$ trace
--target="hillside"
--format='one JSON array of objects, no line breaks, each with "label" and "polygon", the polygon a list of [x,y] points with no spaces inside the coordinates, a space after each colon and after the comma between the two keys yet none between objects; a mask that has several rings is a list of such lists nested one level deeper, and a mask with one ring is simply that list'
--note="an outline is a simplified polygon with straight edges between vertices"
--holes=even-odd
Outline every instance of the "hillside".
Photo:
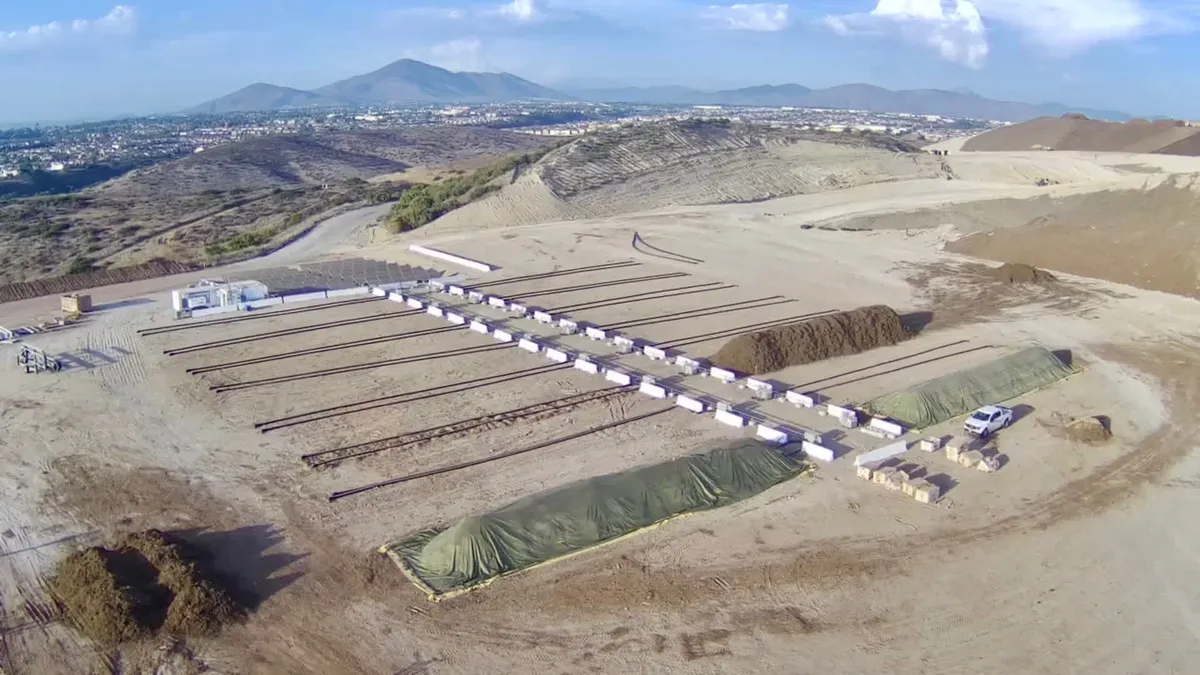
[{"label": "hillside", "polygon": [[966,151],[1024,151],[1040,148],[1065,151],[1122,152],[1200,156],[1200,128],[1183,126],[1178,122],[1170,120],[1151,122],[1140,120],[1118,123],[1064,116],[1060,117],[1043,117],[1019,124],[997,128],[974,137],[965,142],[962,149]]},{"label": "hillside", "polygon": [[493,157],[522,152],[544,146],[549,139],[505,131],[472,127],[412,127],[404,129],[313,135],[289,135],[267,136],[221,146],[178,160],[135,171],[93,189],[135,195],[153,195],[168,191],[176,194],[199,193],[208,191],[251,190],[319,185],[354,178],[366,179],[378,175],[399,172],[413,166],[455,165],[482,157]]},{"label": "hillside", "polygon": [[307,91],[262,83],[255,84],[233,93],[204,103],[183,112],[194,114],[275,110],[294,107],[351,106],[392,103],[461,102],[465,103],[506,102],[522,100],[572,100],[570,96],[507,73],[456,72],[410,59],[402,59],[371,72],[341,80],[311,91]]},{"label": "hillside", "polygon": [[[97,266],[139,263],[155,258],[184,262],[209,262],[253,254],[258,247],[277,244],[335,210],[398,199],[408,175],[388,175],[417,166],[430,178],[472,169],[480,164],[542,148],[552,139],[483,128],[457,127],[414,127],[405,129],[306,136],[278,136],[253,139],[138,170],[73,195],[0,200],[0,283],[39,279]],[[378,177],[380,182],[357,180]]]},{"label": "hillside", "polygon": [[312,92],[264,83],[256,83],[228,95],[221,97],[184,111],[189,114],[221,114],[237,112],[338,105],[339,101]]},{"label": "hillside", "polygon": [[583,138],[555,151],[497,193],[446,215],[432,225],[439,228],[500,227],[619,214],[668,206],[747,202],[899,179],[946,178],[940,160],[903,142],[886,136],[804,132],[716,122],[680,121],[625,127]]},{"label": "hillside", "polygon": [[372,72],[339,81],[316,90],[319,95],[353,104],[369,104],[395,102],[427,102],[450,101],[473,102],[496,102],[537,99],[563,100],[570,97],[507,73],[452,72],[445,69],[409,59],[403,59]]}]

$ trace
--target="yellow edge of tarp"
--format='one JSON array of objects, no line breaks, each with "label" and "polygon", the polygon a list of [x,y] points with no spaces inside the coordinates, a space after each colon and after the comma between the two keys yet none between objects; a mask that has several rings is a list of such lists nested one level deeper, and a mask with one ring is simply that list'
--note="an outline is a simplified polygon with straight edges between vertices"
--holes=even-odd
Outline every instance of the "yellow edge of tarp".
[{"label": "yellow edge of tarp", "polygon": [[[550,559],[527,567],[498,574],[471,585],[445,592],[439,593],[422,580],[401,555],[386,544],[379,547],[378,551],[388,556],[410,582],[422,591],[431,602],[439,602],[444,599],[456,597],[475,590],[489,586],[498,579],[534,570],[569,559],[581,554],[591,552],[602,547],[622,541],[660,527],[668,522],[696,514],[714,510],[713,508],[690,511],[668,517],[616,537]],[[795,475],[776,484],[777,485],[811,473],[816,469],[815,465],[805,462],[798,462],[800,469]]]}]

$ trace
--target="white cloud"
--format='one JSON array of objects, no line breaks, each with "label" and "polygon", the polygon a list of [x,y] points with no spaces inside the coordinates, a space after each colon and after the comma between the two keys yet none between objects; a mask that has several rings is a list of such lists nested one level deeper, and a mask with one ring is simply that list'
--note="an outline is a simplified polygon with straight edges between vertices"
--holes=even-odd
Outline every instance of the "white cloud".
[{"label": "white cloud", "polygon": [[464,38],[434,45],[428,48],[427,61],[432,64],[453,71],[485,71],[488,67],[482,42],[477,38]]},{"label": "white cloud", "polygon": [[972,68],[981,68],[986,60],[989,50],[985,27],[977,7],[969,0],[955,0],[953,8],[949,7],[941,0],[880,0],[869,16],[871,20],[880,20],[894,23],[904,37],[915,42],[923,43],[938,51],[942,58]]},{"label": "white cloud", "polygon": [[789,8],[788,4],[757,3],[755,4],[735,4],[728,6],[709,6],[702,16],[706,19],[731,30],[760,31],[780,31],[789,27]]},{"label": "white cloud", "polygon": [[981,68],[989,52],[987,25],[997,24],[1016,30],[1047,56],[1067,56],[1104,42],[1134,39],[1149,35],[1184,31],[1190,28],[1189,11],[1172,2],[1169,11],[1162,5],[1143,4],[1141,0],[878,0],[872,12],[825,17],[824,23],[831,30],[841,35],[864,34],[897,34],[908,40],[932,47],[945,59],[974,68]]},{"label": "white cloud", "polygon": [[513,1],[500,7],[497,11],[501,14],[517,21],[523,22],[532,21],[540,16],[540,11],[535,5],[533,0],[513,0]]},{"label": "white cloud", "polygon": [[456,22],[469,20],[474,25],[479,26],[481,22],[495,22],[497,17],[516,23],[530,23],[546,19],[548,15],[536,0],[514,0],[500,5],[477,6],[465,8],[437,6],[413,6],[390,11],[388,15],[393,18],[402,21],[413,19],[422,20],[435,20]]},{"label": "white cloud", "polygon": [[95,19],[78,19],[66,22],[58,21],[31,26],[23,30],[0,32],[0,51],[23,51],[36,49],[56,44],[75,42],[96,37],[113,36],[129,36],[137,31],[137,16],[133,6],[117,5],[105,16]]},{"label": "white cloud", "polygon": [[1165,19],[1134,0],[976,0],[981,13],[988,18],[1013,27],[1024,33],[1031,41],[1056,54],[1069,54],[1102,42],[1134,38],[1166,28]]}]

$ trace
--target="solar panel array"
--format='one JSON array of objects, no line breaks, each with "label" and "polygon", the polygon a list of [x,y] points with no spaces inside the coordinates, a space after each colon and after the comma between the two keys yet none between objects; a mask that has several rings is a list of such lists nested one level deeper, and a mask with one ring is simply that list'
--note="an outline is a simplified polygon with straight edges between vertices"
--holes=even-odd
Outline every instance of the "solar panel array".
[{"label": "solar panel array", "polygon": [[334,290],[366,285],[379,286],[410,281],[425,281],[443,276],[443,272],[437,270],[363,258],[343,259],[284,267],[275,267],[230,274],[225,279],[229,281],[258,281],[266,285],[272,295],[286,295],[310,292]]}]

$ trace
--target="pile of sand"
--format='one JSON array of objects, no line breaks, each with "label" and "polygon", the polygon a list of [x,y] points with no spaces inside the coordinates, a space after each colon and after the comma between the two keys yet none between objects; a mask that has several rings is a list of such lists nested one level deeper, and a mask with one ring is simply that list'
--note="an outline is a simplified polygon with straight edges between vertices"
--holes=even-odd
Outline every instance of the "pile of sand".
[{"label": "pile of sand", "polygon": [[1073,419],[1064,426],[1067,436],[1073,441],[1090,444],[1099,444],[1104,443],[1111,439],[1112,435],[1110,424],[1107,418],[1098,416]]},{"label": "pile of sand", "polygon": [[1054,275],[1031,265],[1020,263],[1006,263],[997,268],[993,268],[990,273],[993,277],[1003,282],[1011,284],[1027,284],[1048,285],[1058,281]]},{"label": "pile of sand", "polygon": [[1157,121],[1153,123],[1138,122],[1116,123],[1088,119],[1082,116],[1065,115],[1061,117],[1041,117],[1018,124],[1000,127],[973,137],[963,144],[963,151],[1028,151],[1032,149],[1050,149],[1062,151],[1112,152],[1131,152],[1196,156],[1200,128],[1190,127],[1174,120]]},{"label": "pile of sand", "polygon": [[809,363],[837,356],[855,354],[877,347],[896,344],[911,336],[902,325],[901,317],[891,308],[881,304],[824,316],[799,323],[776,327],[739,336],[725,344],[710,360],[715,366],[751,375],[773,372],[789,366]]},{"label": "pile of sand", "polygon": [[76,552],[62,561],[50,583],[50,589],[72,623],[84,634],[102,644],[113,645],[160,632],[176,635],[214,635],[224,625],[240,617],[243,611],[203,565],[201,553],[170,534],[150,530],[125,536],[110,548],[92,547]]}]

